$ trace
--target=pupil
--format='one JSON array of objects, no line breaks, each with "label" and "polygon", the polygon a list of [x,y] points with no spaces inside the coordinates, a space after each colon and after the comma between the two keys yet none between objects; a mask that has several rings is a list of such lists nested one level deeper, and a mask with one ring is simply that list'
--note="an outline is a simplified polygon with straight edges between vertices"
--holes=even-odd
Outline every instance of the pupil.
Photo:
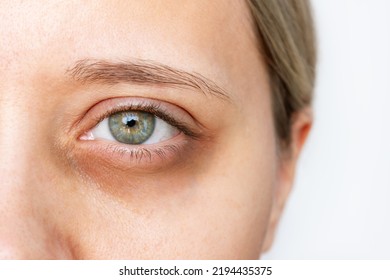
[{"label": "pupil", "polygon": [[132,119],[130,121],[129,119],[126,123],[127,126],[131,128],[132,127],[136,125],[136,120]]}]

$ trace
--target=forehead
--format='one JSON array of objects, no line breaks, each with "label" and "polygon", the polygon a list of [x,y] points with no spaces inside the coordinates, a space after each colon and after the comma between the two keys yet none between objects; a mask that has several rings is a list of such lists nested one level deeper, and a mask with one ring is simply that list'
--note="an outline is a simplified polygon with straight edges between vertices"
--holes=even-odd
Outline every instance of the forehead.
[{"label": "forehead", "polygon": [[252,61],[258,56],[254,36],[252,36],[250,16],[244,1],[170,0],[154,0],[132,1],[1,1],[0,8],[1,38],[7,41],[0,53],[1,60],[14,65],[40,62],[41,65],[63,64],[65,68],[67,63],[87,58],[118,59],[135,58],[153,60],[175,67],[194,72],[217,79],[224,87],[236,72],[243,71],[245,61]]}]

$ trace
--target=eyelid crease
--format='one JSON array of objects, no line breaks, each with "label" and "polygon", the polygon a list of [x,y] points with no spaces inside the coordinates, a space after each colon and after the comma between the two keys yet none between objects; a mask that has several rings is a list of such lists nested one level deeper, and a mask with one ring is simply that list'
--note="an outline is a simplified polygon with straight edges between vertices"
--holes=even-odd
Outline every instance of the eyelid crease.
[{"label": "eyelid crease", "polygon": [[211,95],[219,98],[223,100],[230,101],[230,94],[211,80],[196,72],[192,73],[149,60],[143,60],[139,59],[131,61],[112,62],[107,60],[85,59],[75,62],[77,63],[66,71],[74,80],[84,83],[103,83],[111,85],[124,82],[138,84],[155,84],[179,87],[190,87],[200,91],[206,95]]}]

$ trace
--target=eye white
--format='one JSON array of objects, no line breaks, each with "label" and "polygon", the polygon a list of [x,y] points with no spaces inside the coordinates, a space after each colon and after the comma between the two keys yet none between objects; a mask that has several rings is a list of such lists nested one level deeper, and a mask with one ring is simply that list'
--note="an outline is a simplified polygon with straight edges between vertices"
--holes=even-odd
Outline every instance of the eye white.
[{"label": "eye white", "polygon": [[[155,116],[155,126],[151,136],[144,142],[140,144],[136,144],[134,145],[153,144],[158,143],[170,139],[177,135],[180,131],[175,127],[169,124],[165,121]],[[106,118],[99,123],[89,132],[87,136],[81,138],[81,139],[90,140],[101,139],[114,141],[120,143],[114,137],[111,133],[109,125],[109,118]],[[130,145],[132,144],[127,144]]]}]

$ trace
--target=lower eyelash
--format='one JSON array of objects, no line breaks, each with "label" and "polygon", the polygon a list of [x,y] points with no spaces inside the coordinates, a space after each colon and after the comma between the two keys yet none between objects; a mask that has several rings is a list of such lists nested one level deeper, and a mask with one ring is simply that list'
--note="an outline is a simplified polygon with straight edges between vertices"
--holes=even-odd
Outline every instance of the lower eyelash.
[{"label": "lower eyelash", "polygon": [[[179,147],[177,145],[169,144],[171,145],[166,145],[161,148],[157,148],[152,151],[154,153],[162,159],[160,160],[166,160],[168,151],[169,152],[174,153],[178,153],[179,151]],[[150,151],[149,152],[150,154]]]},{"label": "lower eyelash", "polygon": [[145,157],[151,162],[154,155],[158,156],[163,161],[168,159],[168,153],[172,153],[176,154],[180,152],[180,148],[177,144],[172,144],[164,145],[160,147],[151,148],[143,147],[138,147],[133,149],[119,145],[111,144],[106,147],[106,152],[118,154],[122,158],[128,157],[130,161],[136,160],[139,164]]}]

